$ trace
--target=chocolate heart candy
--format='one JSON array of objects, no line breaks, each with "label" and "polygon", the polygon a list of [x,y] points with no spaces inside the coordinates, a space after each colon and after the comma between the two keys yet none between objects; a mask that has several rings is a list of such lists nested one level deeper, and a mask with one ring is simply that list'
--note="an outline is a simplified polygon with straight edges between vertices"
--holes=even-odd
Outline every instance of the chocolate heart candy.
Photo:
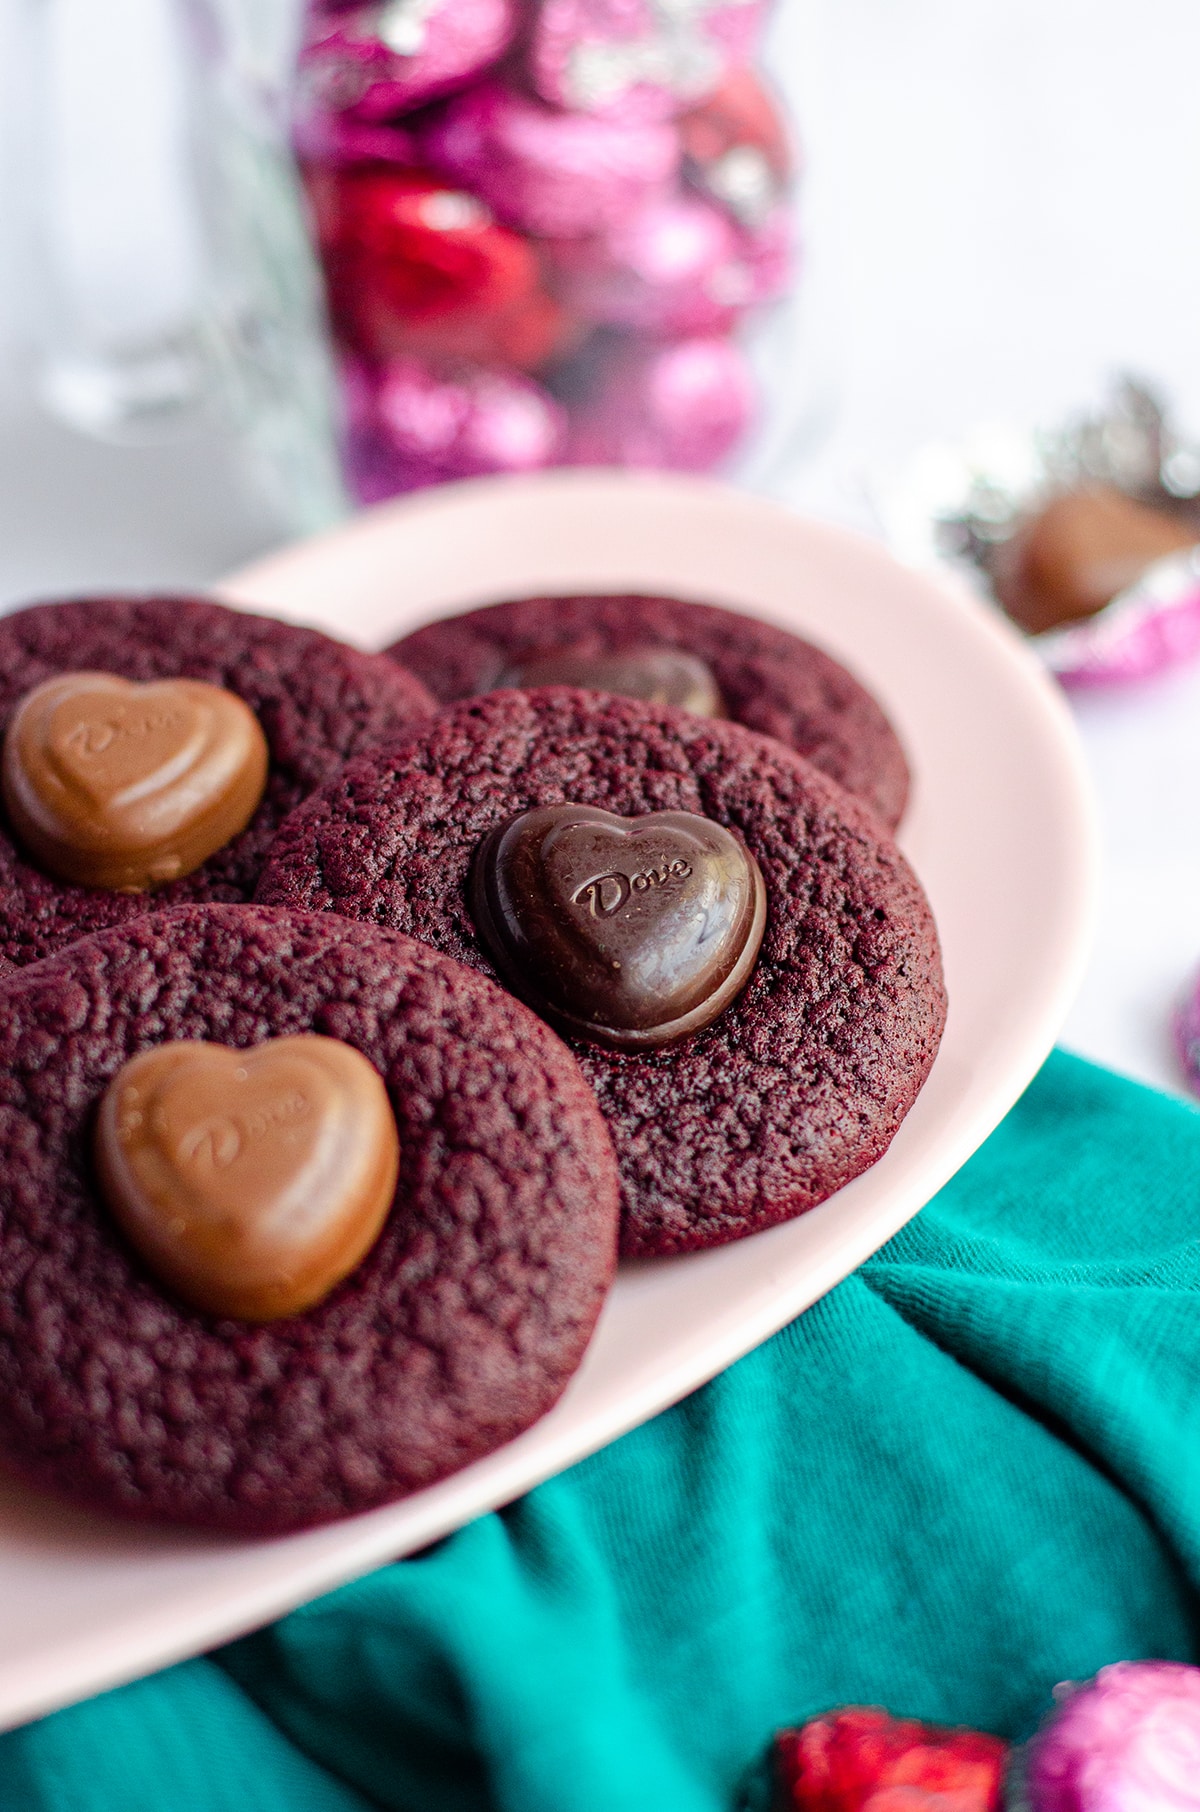
[{"label": "chocolate heart candy", "polygon": [[563,685],[600,690],[683,708],[697,715],[722,718],[727,714],[712,672],[703,660],[680,649],[647,647],[631,648],[620,652],[588,654],[567,647],[514,668],[505,676],[504,684],[521,687]]},{"label": "chocolate heart candy", "polygon": [[194,680],[172,679],[140,684],[98,671],[58,675],[29,691],[17,706],[5,736],[2,769],[4,799],[15,835],[39,864],[62,880],[134,893],[190,873],[246,826],[261,800],[267,779],[268,747],[258,720],[242,699],[220,688]]},{"label": "chocolate heart candy", "polygon": [[726,827],[687,812],[668,811],[627,819],[591,806],[566,804],[532,808],[492,832],[476,853],[471,880],[471,905],[482,938],[502,977],[550,1021],[571,1034],[621,1049],[637,1050],[665,1044],[706,1027],[733,1000],[749,978],[762,941],[766,911],[765,886],[755,859]]},{"label": "chocolate heart candy", "polygon": [[1155,561],[1194,545],[1198,538],[1195,522],[1143,504],[1111,486],[1094,485],[1057,495],[995,555],[993,586],[1007,613],[1030,633],[1040,633],[1095,614],[1142,575]]},{"label": "chocolate heart candy", "polygon": [[154,1272],[191,1305],[213,1314],[264,1322],[297,1313],[318,1302],[359,1263],[379,1235],[395,1192],[400,1157],[395,1122],[381,1078],[365,1057],[344,1043],[314,1034],[273,1039],[248,1052],[203,1042],[173,1042],[130,1059],[114,1077],[101,1103],[95,1135],[96,1162],[105,1199],[119,1224]]}]

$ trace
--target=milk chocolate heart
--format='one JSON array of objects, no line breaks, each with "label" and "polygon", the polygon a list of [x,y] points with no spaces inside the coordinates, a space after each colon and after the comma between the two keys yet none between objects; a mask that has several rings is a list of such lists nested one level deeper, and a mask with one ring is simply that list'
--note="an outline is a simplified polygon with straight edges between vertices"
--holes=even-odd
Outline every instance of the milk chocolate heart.
[{"label": "milk chocolate heart", "polygon": [[116,1074],[102,1101],[96,1126],[95,1153],[102,1190],[113,1215],[153,1271],[191,1305],[213,1314],[263,1322],[298,1313],[319,1301],[358,1264],[377,1238],[393,1199],[400,1160],[395,1122],[382,1080],[368,1060],[350,1046],[316,1034],[275,1039],[247,1051],[202,1042],[173,1042],[134,1057]]},{"label": "milk chocolate heart", "polygon": [[492,833],[476,852],[471,879],[471,906],[483,941],[505,982],[561,1030],[620,1049],[636,1050],[665,1044],[705,1027],[727,1007],[749,978],[762,941],[766,910],[765,888],[756,860],[724,826],[687,812],[666,811],[628,819],[591,806],[564,804],[527,810]]},{"label": "milk chocolate heart", "polygon": [[1139,502],[1112,486],[1094,485],[1057,495],[996,554],[993,569],[993,586],[1007,613],[1030,633],[1040,633],[1095,614],[1138,579],[1155,561],[1194,545],[1198,538],[1195,522]]},{"label": "milk chocolate heart", "polygon": [[62,674],[32,689],[19,703],[6,732],[0,776],[10,821],[19,841],[40,865],[62,880],[134,893],[190,873],[246,826],[260,802],[266,782],[269,756],[263,730],[247,705],[233,693],[195,680],[174,679],[138,684],[100,671]]},{"label": "milk chocolate heart", "polygon": [[702,659],[683,650],[650,647],[629,649],[609,654],[589,654],[567,647],[517,666],[506,675],[503,684],[521,687],[564,685],[599,690],[679,707],[698,715],[719,718],[727,716],[724,703],[711,670]]}]

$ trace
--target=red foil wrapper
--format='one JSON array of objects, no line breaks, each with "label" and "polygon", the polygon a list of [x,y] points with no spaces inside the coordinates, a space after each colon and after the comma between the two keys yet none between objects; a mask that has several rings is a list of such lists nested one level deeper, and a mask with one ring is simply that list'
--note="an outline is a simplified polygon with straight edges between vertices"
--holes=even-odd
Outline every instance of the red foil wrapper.
[{"label": "red foil wrapper", "polygon": [[1001,1812],[1008,1745],[994,1736],[963,1729],[951,1729],[895,1718],[875,1707],[846,1707],[810,1721],[800,1729],[780,1732],[775,1743],[777,1802],[781,1812]]},{"label": "red foil wrapper", "polygon": [[307,181],[324,262],[331,315],[343,341],[368,358],[383,360],[408,352],[534,369],[565,350],[577,335],[568,313],[544,290],[538,254],[528,240],[496,222],[488,208],[476,196],[424,171],[369,167],[309,169]]},{"label": "red foil wrapper", "polygon": [[502,221],[525,232],[552,237],[581,237],[613,227],[671,184],[679,168],[680,146],[674,127],[659,123],[627,123],[555,111],[497,82],[487,81],[451,99],[421,134],[421,148],[428,161],[480,195]]}]

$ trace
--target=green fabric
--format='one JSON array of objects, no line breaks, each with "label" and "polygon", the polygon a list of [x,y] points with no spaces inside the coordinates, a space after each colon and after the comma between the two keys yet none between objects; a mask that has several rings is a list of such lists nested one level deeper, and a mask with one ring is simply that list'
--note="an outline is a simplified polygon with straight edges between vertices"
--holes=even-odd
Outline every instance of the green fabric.
[{"label": "green fabric", "polygon": [[896,1711],[1019,1735],[1031,1728],[1055,1682],[1129,1655],[1196,1659],[1200,1565],[1200,1113],[1058,1054],[993,1138],[911,1226],[814,1309],[687,1401],[499,1513],[484,1517],[422,1556],[386,1568],[232,1647],[0,1738],[0,1812],[478,1812],[711,1812],[763,1801],[763,1756],[774,1728],[842,1701],[881,1701]]}]

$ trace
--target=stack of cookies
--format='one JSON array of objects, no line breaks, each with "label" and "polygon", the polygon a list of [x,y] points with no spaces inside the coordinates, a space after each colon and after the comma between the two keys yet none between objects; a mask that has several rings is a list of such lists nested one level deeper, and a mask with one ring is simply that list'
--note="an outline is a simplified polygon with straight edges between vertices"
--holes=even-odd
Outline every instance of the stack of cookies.
[{"label": "stack of cookies", "polygon": [[926,897],[892,839],[909,783],[903,752],[878,705],[841,666],[779,628],[693,602],[584,596],[508,602],[433,624],[377,656],[283,623],[192,598],[88,599],[32,607],[0,621],[3,813],[0,836],[0,1459],[24,1477],[104,1510],[231,1531],[281,1532],[367,1508],[431,1483],[509,1440],[552,1406],[582,1358],[620,1253],[657,1257],[732,1241],[807,1210],[878,1159],[911,1105],[935,1056],[946,1010],[937,939]]}]

